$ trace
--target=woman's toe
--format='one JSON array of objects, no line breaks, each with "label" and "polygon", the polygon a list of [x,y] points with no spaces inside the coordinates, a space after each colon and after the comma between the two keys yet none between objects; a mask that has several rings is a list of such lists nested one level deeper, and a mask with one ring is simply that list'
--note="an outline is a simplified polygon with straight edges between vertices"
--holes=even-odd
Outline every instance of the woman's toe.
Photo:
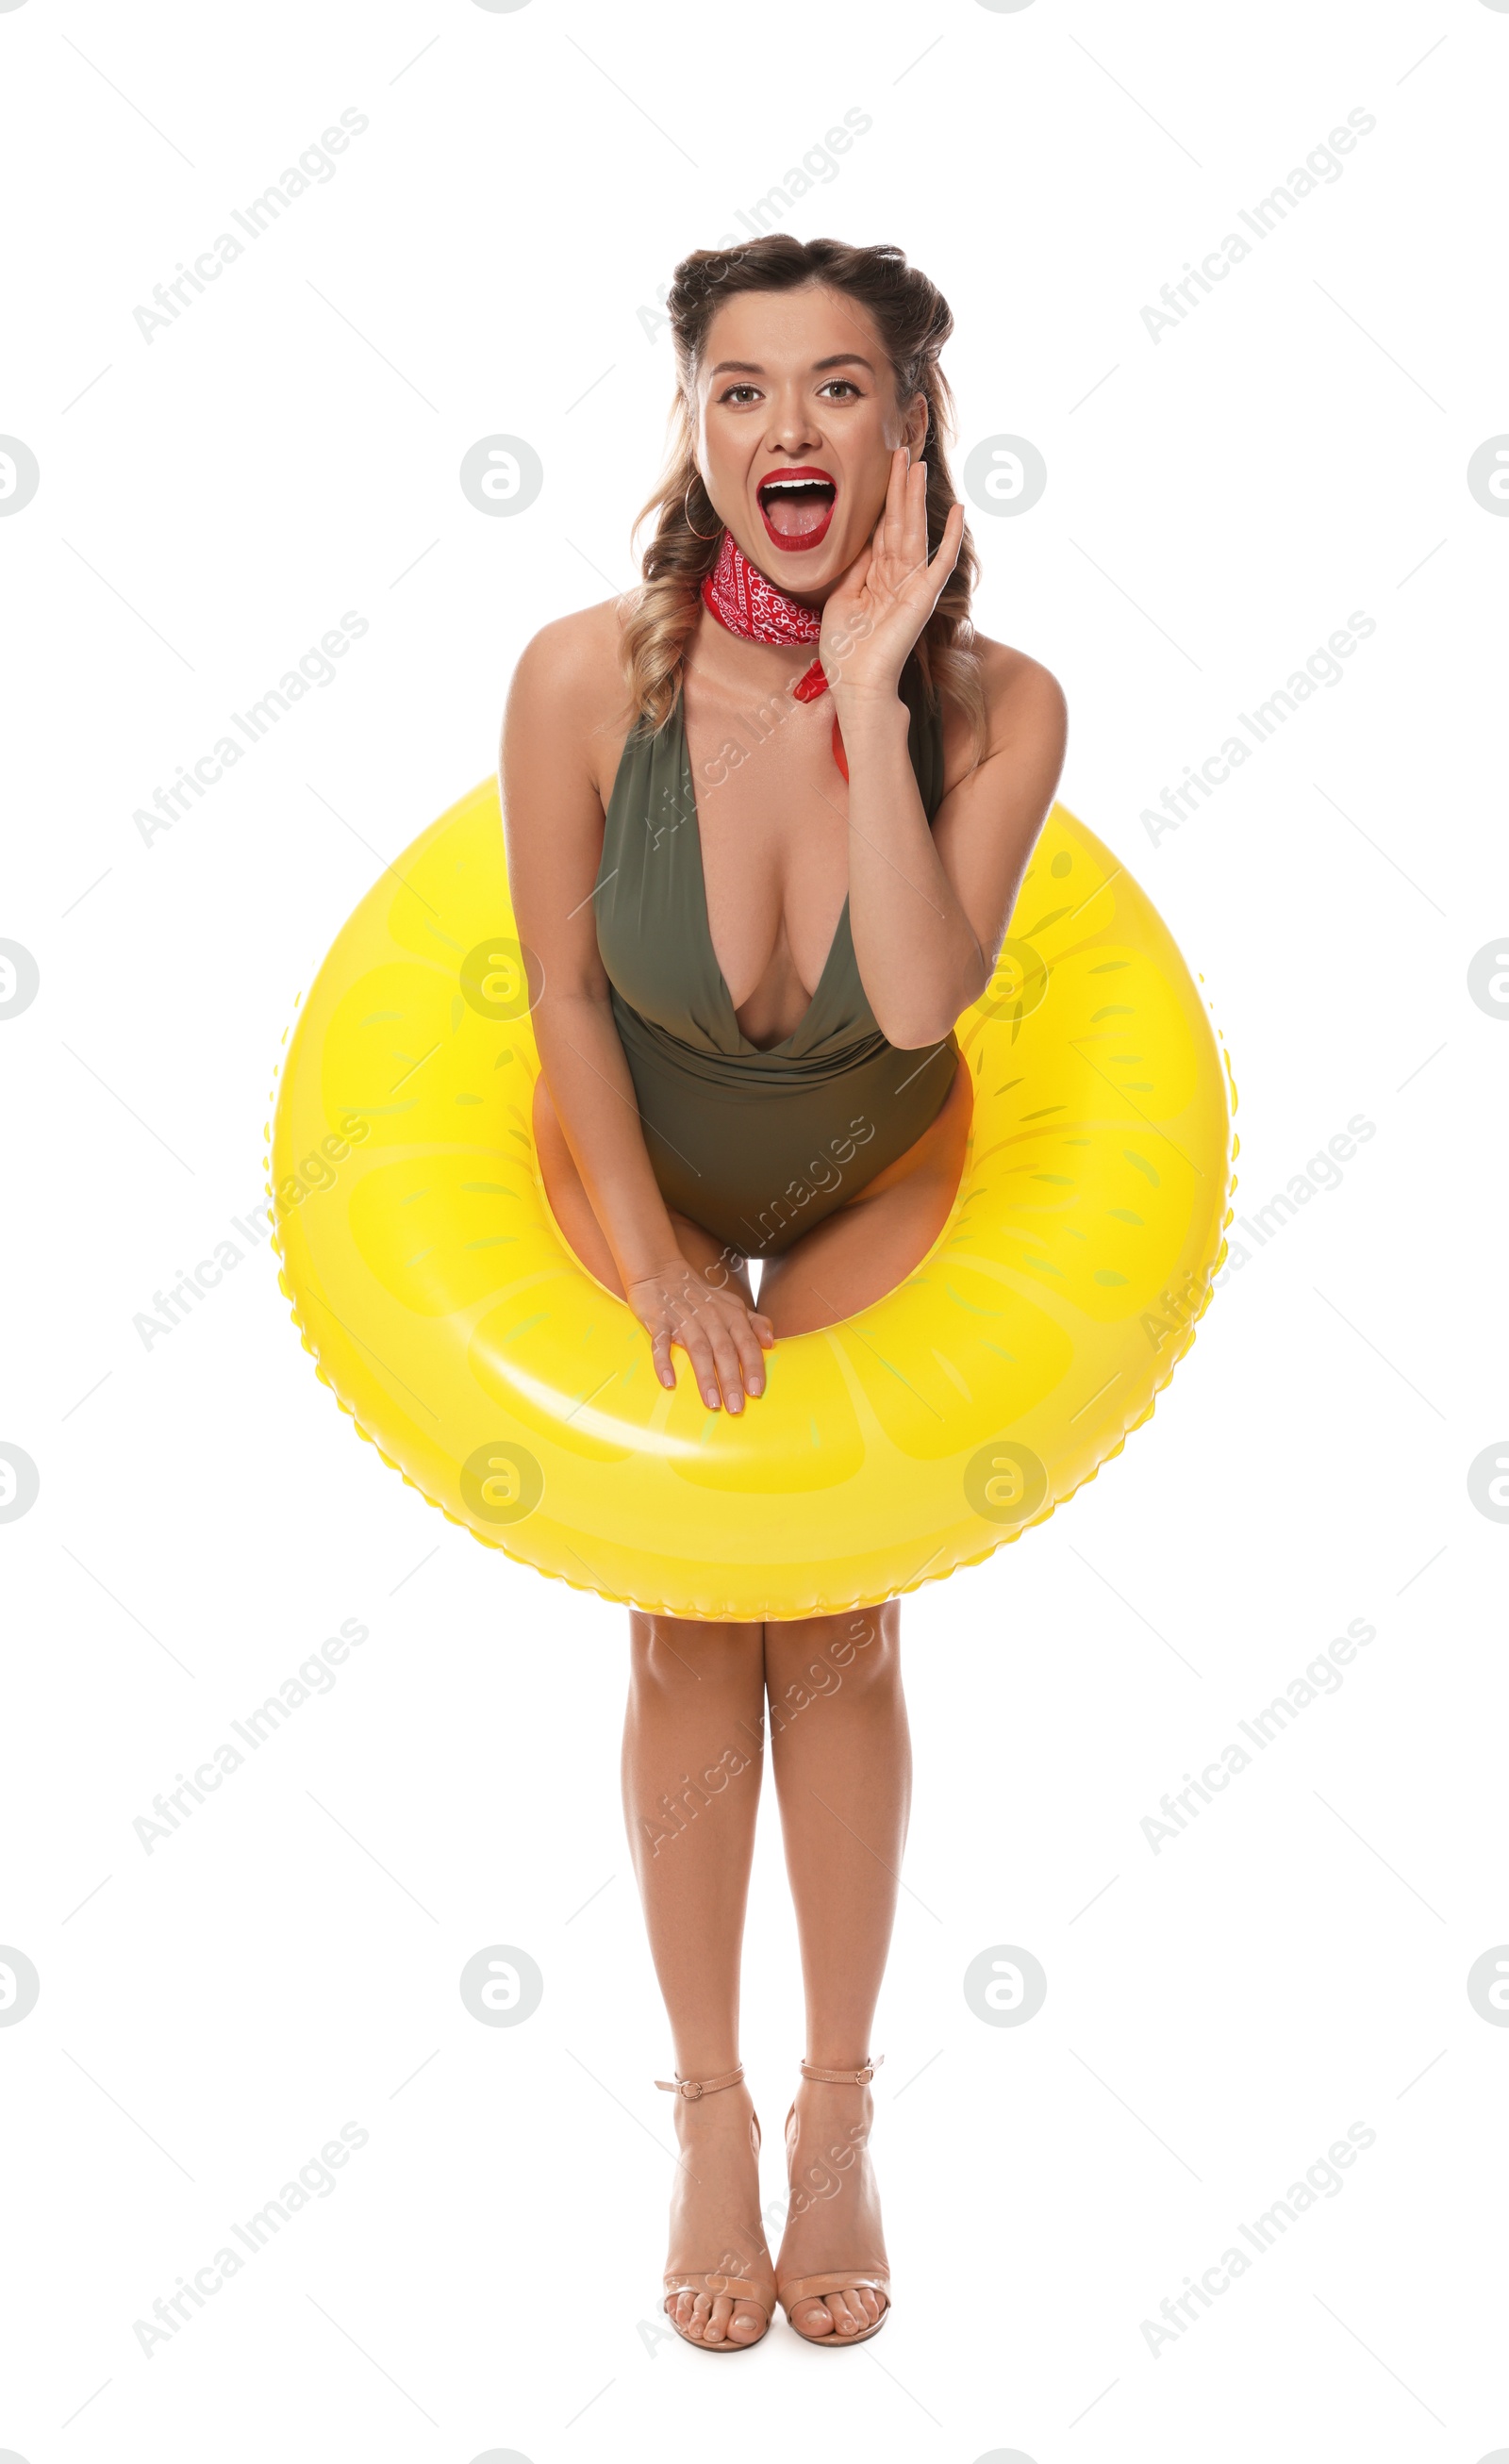
[{"label": "woman's toe", "polygon": [[763,2308],[727,2297],[714,2298],[685,2288],[677,2295],[667,2295],[663,2307],[668,2320],[685,2336],[713,2347],[725,2342],[753,2343],[764,2331],[766,2321]]},{"label": "woman's toe", "polygon": [[822,2339],[833,2331],[833,2322],[831,2310],[825,2302],[814,2298],[810,2298],[798,2303],[792,2317],[792,2323],[799,2332],[810,2338]]}]

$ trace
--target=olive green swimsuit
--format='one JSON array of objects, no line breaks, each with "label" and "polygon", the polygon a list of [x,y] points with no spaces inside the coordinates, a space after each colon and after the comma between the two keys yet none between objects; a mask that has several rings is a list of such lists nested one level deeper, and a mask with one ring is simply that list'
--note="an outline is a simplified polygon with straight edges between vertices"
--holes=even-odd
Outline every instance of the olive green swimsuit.
[{"label": "olive green swimsuit", "polygon": [[[953,1032],[938,1045],[913,1050],[896,1047],[880,1032],[863,988],[853,945],[847,896],[816,991],[794,1033],[766,1050],[743,1038],[710,936],[695,793],[680,693],[658,734],[639,721],[625,744],[609,804],[594,899],[598,945],[652,1161],[664,1199],[743,1256],[776,1257],[911,1146],[938,1114],[952,1087],[959,1046]],[[942,720],[926,709],[921,678],[910,661],[900,690],[910,713],[908,749],[929,826],[943,799]]]}]

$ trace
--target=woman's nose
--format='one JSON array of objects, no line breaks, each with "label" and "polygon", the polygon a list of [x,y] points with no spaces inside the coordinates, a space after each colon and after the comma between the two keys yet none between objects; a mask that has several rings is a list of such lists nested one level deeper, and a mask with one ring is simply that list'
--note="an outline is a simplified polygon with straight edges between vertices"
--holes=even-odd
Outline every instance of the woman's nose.
[{"label": "woman's nose", "polygon": [[766,431],[767,443],[773,447],[788,451],[812,444],[818,432],[817,424],[811,413],[810,406],[799,390],[794,389],[788,394],[778,394],[773,403]]}]

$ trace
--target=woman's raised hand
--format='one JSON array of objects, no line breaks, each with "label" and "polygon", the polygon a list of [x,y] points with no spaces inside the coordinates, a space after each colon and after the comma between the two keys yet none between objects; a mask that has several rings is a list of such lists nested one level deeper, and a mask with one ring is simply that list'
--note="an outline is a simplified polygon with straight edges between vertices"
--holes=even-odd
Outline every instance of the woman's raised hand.
[{"label": "woman's raised hand", "polygon": [[749,1308],[735,1288],[716,1287],[678,1256],[646,1277],[625,1287],[629,1306],[648,1332],[657,1375],[666,1387],[677,1383],[671,1350],[677,1343],[686,1353],[705,1404],[715,1409],[721,1403],[734,1415],[743,1411],[745,1393],[758,1397],[765,1388],[764,1350],[776,1342],[770,1319]]},{"label": "woman's raised hand", "polygon": [[905,662],[931,615],[956,561],[964,532],[964,508],[957,500],[950,508],[937,553],[928,561],[926,504],[928,473],[925,462],[908,463],[905,447],[894,450],[884,506],[875,532],[823,605],[819,654],[837,706],[852,693],[896,694]]}]

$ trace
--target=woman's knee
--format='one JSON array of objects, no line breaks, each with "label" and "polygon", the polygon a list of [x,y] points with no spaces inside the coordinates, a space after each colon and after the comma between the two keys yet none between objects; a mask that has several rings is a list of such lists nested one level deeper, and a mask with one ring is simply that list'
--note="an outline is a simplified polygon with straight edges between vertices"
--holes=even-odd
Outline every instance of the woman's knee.
[{"label": "woman's knee", "polygon": [[741,1692],[759,1689],[765,1631],[760,1623],[692,1620],[634,1610],[630,1617],[630,1662],[632,1686],[643,1692],[676,1696],[682,1693],[702,1700],[725,1686]]},{"label": "woman's knee", "polygon": [[847,1694],[850,1698],[897,1685],[900,1680],[899,1603],[889,1602],[882,1607],[792,1621],[767,1622],[766,1629],[766,1667],[767,1690],[773,1708],[804,1708],[802,1701]]}]

